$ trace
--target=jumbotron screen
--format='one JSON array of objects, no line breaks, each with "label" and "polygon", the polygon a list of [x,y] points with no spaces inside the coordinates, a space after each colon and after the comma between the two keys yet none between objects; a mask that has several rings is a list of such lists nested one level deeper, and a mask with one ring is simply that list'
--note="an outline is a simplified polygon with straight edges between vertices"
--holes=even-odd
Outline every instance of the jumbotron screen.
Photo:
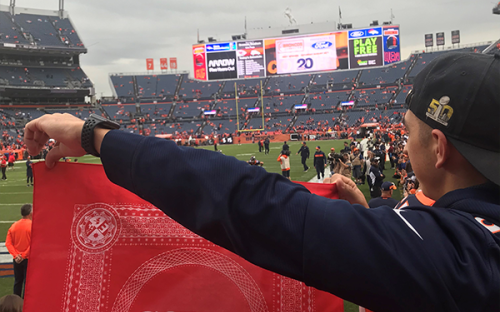
[{"label": "jumbotron screen", "polygon": [[192,49],[194,69],[194,78],[201,80],[215,80],[269,77],[268,76],[339,70],[340,69],[354,69],[368,67],[384,66],[401,60],[400,48],[399,25],[388,25],[377,27],[307,35],[239,41],[206,43],[194,45]]}]

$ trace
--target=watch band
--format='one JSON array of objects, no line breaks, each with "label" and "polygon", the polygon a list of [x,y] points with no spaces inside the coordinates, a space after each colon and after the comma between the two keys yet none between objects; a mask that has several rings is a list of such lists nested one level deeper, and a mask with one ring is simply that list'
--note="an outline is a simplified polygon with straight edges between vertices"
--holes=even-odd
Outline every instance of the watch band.
[{"label": "watch band", "polygon": [[120,125],[115,122],[95,114],[90,114],[89,118],[85,122],[82,128],[81,139],[81,146],[87,153],[97,157],[101,156],[100,155],[95,148],[94,143],[94,129],[97,127],[107,129],[119,129]]}]

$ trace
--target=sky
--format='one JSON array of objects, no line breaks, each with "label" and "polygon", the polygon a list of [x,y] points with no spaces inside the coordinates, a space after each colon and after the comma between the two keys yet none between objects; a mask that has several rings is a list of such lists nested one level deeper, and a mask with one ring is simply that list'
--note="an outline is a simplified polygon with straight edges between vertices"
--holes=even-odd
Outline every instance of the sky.
[{"label": "sky", "polygon": [[[402,48],[402,59],[408,58],[411,52],[424,49],[424,34],[431,33],[444,32],[447,46],[451,45],[451,30],[460,30],[462,45],[493,41],[500,39],[500,15],[492,15],[492,9],[497,2],[480,0],[421,0],[417,1],[361,0],[352,1],[288,0],[255,0],[249,1],[231,0],[212,0],[208,1],[192,0],[173,1],[155,0],[134,1],[130,0],[65,0],[65,9],[89,52],[80,57],[82,68],[95,85],[97,97],[112,95],[109,79],[109,73],[146,73],[146,58],[155,58],[155,68],[159,68],[159,59],[165,57],[178,57],[178,70],[192,71],[191,45],[197,41],[197,32],[199,28],[200,38],[215,37],[220,40],[229,39],[232,34],[244,33],[244,21],[246,16],[248,29],[287,26],[289,22],[283,12],[289,7],[298,24],[305,24],[338,21],[338,11],[340,5],[343,23],[352,23],[354,28],[368,27],[372,20],[386,21],[390,20],[392,10],[394,17],[393,23],[400,25],[400,37]],[[58,0],[17,0],[15,6],[51,10],[58,10]],[[8,6],[7,0],[0,0],[0,4]]]}]

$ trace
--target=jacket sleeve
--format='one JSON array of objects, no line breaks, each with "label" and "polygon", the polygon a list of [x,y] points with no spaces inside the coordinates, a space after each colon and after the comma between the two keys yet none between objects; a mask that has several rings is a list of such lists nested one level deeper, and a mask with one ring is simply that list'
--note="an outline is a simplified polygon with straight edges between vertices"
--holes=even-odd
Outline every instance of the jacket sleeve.
[{"label": "jacket sleeve", "polygon": [[449,302],[449,294],[434,290],[442,281],[433,277],[440,274],[427,260],[426,252],[422,250],[423,242],[390,207],[370,209],[341,200],[333,200],[314,195],[301,186],[289,181],[280,175],[266,172],[263,168],[248,165],[237,159],[206,150],[180,147],[173,142],[156,138],[148,138],[111,130],[105,137],[101,149],[101,159],[108,178],[113,182],[133,192],[162,210],[169,216],[192,231],[256,264],[261,267],[304,282],[309,285],[376,310],[391,311],[456,311],[444,308],[441,302]]}]

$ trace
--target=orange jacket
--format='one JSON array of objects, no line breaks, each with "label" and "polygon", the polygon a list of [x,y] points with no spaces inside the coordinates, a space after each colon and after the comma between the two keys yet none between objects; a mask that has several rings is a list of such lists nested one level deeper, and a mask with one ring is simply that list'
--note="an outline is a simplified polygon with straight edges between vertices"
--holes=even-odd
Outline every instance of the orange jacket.
[{"label": "orange jacket", "polygon": [[22,219],[14,223],[10,228],[9,228],[5,244],[9,252],[14,258],[20,254],[24,259],[28,259],[30,252],[31,235],[31,231],[32,221],[29,219]]}]

